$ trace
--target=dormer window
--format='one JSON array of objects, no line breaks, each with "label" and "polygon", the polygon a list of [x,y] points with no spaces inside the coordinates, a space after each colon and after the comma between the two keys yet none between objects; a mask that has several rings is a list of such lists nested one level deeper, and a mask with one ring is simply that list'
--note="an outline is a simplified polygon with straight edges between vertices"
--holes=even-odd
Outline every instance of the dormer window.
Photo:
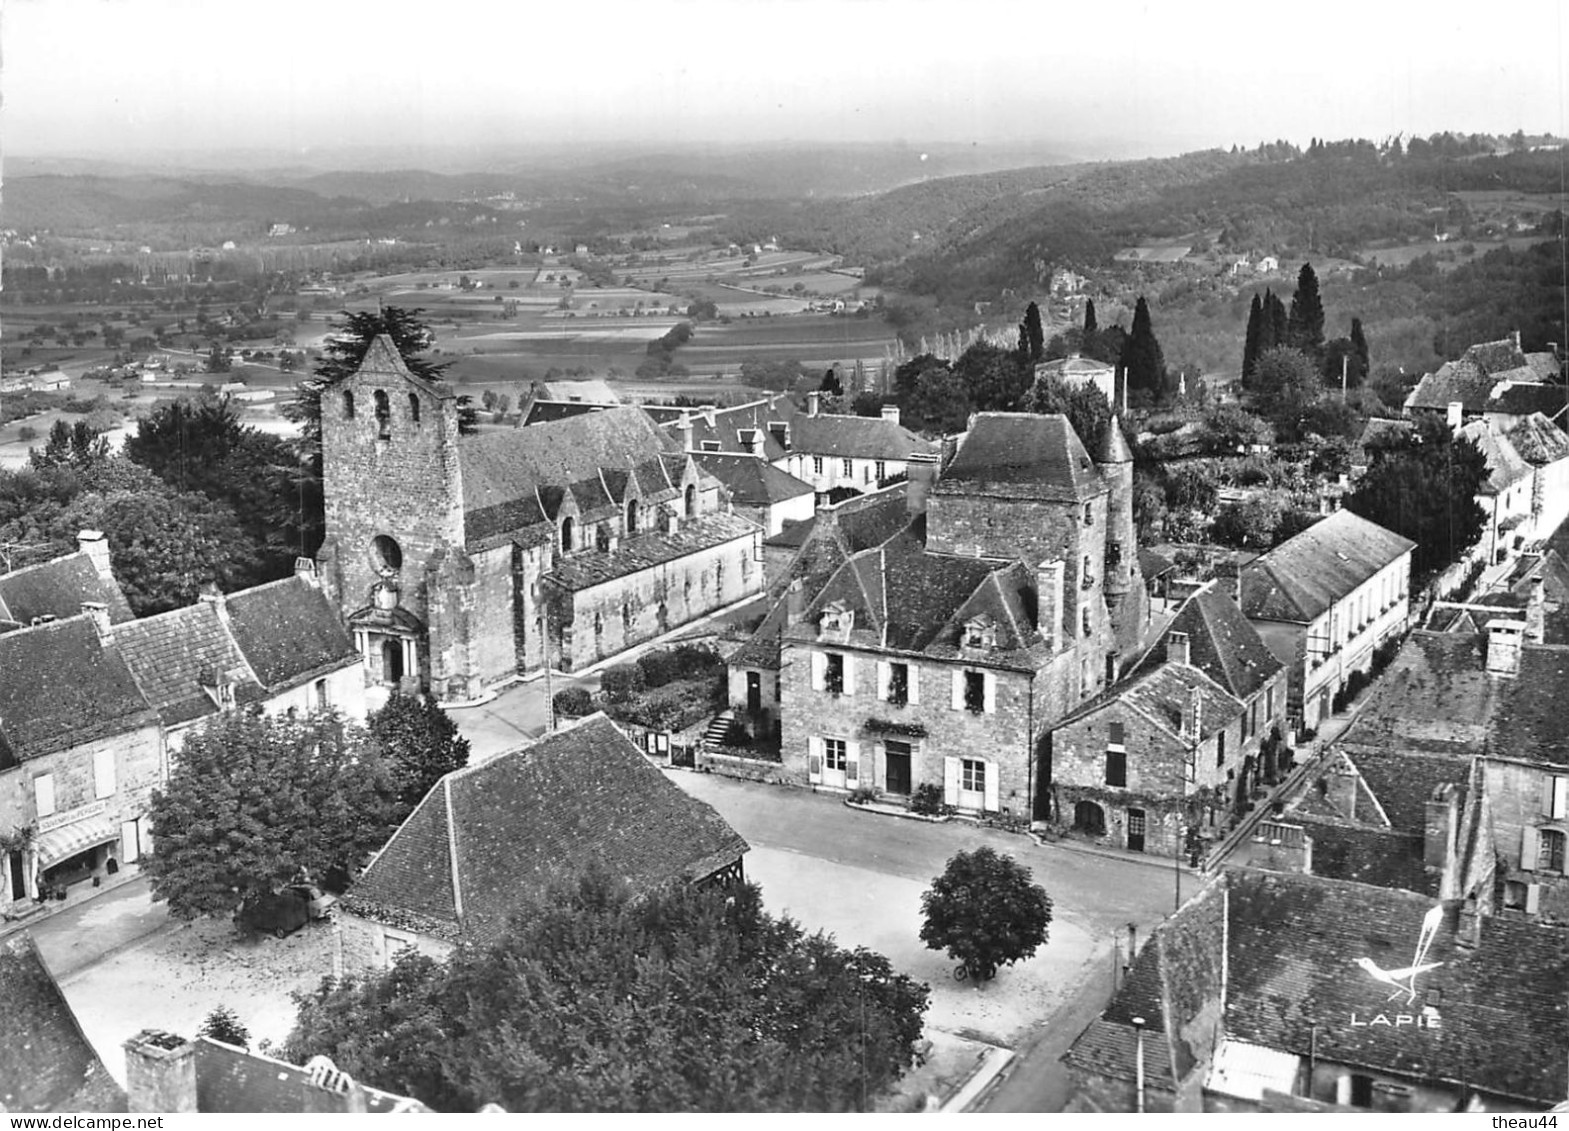
[{"label": "dormer window", "polygon": [[963,639],[965,648],[991,649],[996,647],[998,638],[997,625],[990,617],[983,614],[965,622]]},{"label": "dormer window", "polygon": [[819,621],[819,637],[835,636],[845,640],[854,627],[854,611],[841,602],[834,602],[824,608]]}]

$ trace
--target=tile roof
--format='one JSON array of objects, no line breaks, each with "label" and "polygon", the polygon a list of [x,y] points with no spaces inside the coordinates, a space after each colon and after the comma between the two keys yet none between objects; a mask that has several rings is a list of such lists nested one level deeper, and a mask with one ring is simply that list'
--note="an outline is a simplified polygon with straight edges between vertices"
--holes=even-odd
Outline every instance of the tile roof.
[{"label": "tile roof", "polygon": [[103,644],[89,613],[0,635],[0,747],[0,768],[102,738],[157,724],[157,716],[149,709],[126,664],[118,644]]},{"label": "tile roof", "polygon": [[[260,1053],[238,1048],[200,1036],[194,1042],[197,1110],[204,1114],[302,1114],[345,1110],[347,1096],[324,1089],[307,1069]],[[429,1108],[418,1101],[388,1093],[356,1081],[353,1085],[363,1089],[366,1113],[429,1112]]]},{"label": "tile roof", "polygon": [[814,514],[813,518],[802,520],[785,519],[780,532],[764,540],[764,546],[799,549],[806,543],[814,528],[816,519]]},{"label": "tile roof", "polygon": [[907,460],[916,455],[936,455],[938,446],[897,423],[885,418],[827,414],[812,416],[802,414],[794,418],[791,437],[793,451],[814,456],[895,460]]},{"label": "tile roof", "polygon": [[1406,419],[1369,418],[1366,423],[1357,441],[1357,446],[1365,451],[1404,444],[1412,435],[1414,428],[1414,422]]},{"label": "tile roof", "polygon": [[1035,366],[1035,374],[1038,380],[1041,376],[1068,377],[1082,379],[1096,375],[1115,371],[1115,367],[1109,363],[1076,355],[1042,362]]},{"label": "tile roof", "polygon": [[1433,372],[1423,376],[1404,402],[1406,408],[1446,411],[1450,403],[1461,402],[1465,414],[1477,414],[1486,410],[1495,382],[1488,374],[1474,364],[1463,361],[1447,362]]},{"label": "tile roof", "polygon": [[748,506],[766,506],[789,499],[815,494],[813,486],[772,465],[760,457],[717,453],[693,453],[692,457],[699,467],[710,474],[728,489],[734,502]]},{"label": "tile roof", "polygon": [[1066,416],[980,412],[974,417],[955,454],[932,489],[934,495],[996,495],[1012,498],[1028,497],[1062,501],[1078,501],[1106,493],[1106,486]]},{"label": "tile roof", "polygon": [[1538,467],[1554,463],[1569,457],[1569,435],[1540,412],[1533,412],[1522,419],[1508,430],[1507,437],[1518,455],[1527,462]]},{"label": "tile roof", "polygon": [[1242,568],[1242,609],[1249,619],[1309,623],[1378,572],[1415,548],[1415,543],[1342,508]]},{"label": "tile roof", "polygon": [[590,403],[536,399],[528,403],[523,417],[520,422],[520,426],[530,426],[543,423],[548,423],[568,418],[601,411],[604,406]]},{"label": "tile roof", "polygon": [[[1542,1052],[1569,1047],[1569,931],[1513,918],[1485,918],[1475,948],[1456,945],[1458,905],[1444,908],[1426,960],[1438,964],[1418,979],[1416,1001],[1390,1005],[1388,991],[1357,964],[1365,958],[1388,970],[1410,964],[1427,912],[1443,905],[1424,894],[1298,874],[1228,870],[1154,932],[1126,985],[1098,1022],[1128,1031],[1133,1012],[1154,1013],[1174,1053],[1175,1078],[1186,1074],[1182,1063],[1206,1064],[1222,1038],[1390,1076],[1470,1089],[1543,1107],[1558,1102],[1569,1087],[1565,1058]],[[1064,1059],[1085,1070],[1126,1079],[1131,1043],[1090,1027]],[[1437,1012],[1441,1026],[1351,1024],[1385,1012],[1420,1013],[1425,1007]],[[1224,992],[1224,1020],[1218,1032],[1211,1004]],[[1218,931],[1216,904],[1225,923]]]},{"label": "tile roof", "polygon": [[1141,669],[1139,673],[1110,687],[1076,709],[1055,725],[1059,726],[1078,721],[1098,713],[1111,704],[1120,703],[1136,710],[1174,739],[1183,739],[1184,721],[1190,711],[1194,692],[1199,693],[1202,731],[1205,737],[1211,736],[1242,713],[1243,705],[1203,671],[1190,665],[1160,662]]},{"label": "tile roof", "polygon": [[1229,982],[1226,1005],[1227,1035],[1303,1056],[1314,1046],[1320,1060],[1417,1079],[1447,1082],[1544,1105],[1560,1101],[1569,1085],[1564,1057],[1541,1055],[1543,1049],[1569,1048],[1569,931],[1515,919],[1487,918],[1474,951],[1455,945],[1458,907],[1446,908],[1427,960],[1441,964],[1420,979],[1412,1013],[1429,1004],[1440,1014],[1441,1028],[1349,1025],[1353,1012],[1363,1019],[1389,1008],[1387,988],[1357,968],[1356,959],[1366,957],[1387,970],[1409,964],[1432,898],[1415,893],[1297,875],[1231,872],[1225,876],[1230,902]]},{"label": "tile roof", "polygon": [[378,855],[350,892],[349,907],[374,919],[406,910],[454,929],[463,940],[491,941],[504,929],[509,915],[555,880],[594,862],[641,888],[698,880],[739,859],[749,849],[745,841],[707,804],[690,797],[668,779],[603,714],[596,714],[539,741],[442,778]]},{"label": "tile roof", "polygon": [[1239,700],[1248,700],[1285,666],[1264,643],[1257,631],[1229,594],[1210,583],[1192,594],[1179,610],[1150,656],[1163,661],[1169,657],[1170,632],[1187,633],[1189,645],[1189,661]]},{"label": "tile roof", "polygon": [[[702,408],[675,409],[672,415],[661,409],[659,424],[672,437],[682,437],[681,423],[684,419],[691,428],[690,449],[699,452],[707,445],[719,445],[714,451],[733,454],[751,454],[751,449],[742,440],[742,432],[757,432],[761,441],[760,455],[771,463],[783,460],[790,450],[800,450],[795,438],[796,424],[806,417],[787,393],[776,395],[740,405],[708,411]],[[787,449],[767,427],[771,424],[788,424],[791,447]]]},{"label": "tile roof", "polygon": [[1485,373],[1497,375],[1528,366],[1529,360],[1513,337],[1488,342],[1471,344],[1463,353],[1460,360],[1475,366]]},{"label": "tile roof", "polygon": [[1486,408],[1489,413],[1517,416],[1540,414],[1550,420],[1562,418],[1569,400],[1569,389],[1562,385],[1525,383],[1521,382],[1495,388]]},{"label": "tile roof", "polygon": [[1569,648],[1559,647],[1526,646],[1522,649],[1519,675],[1501,680],[1495,708],[1491,715],[1487,751],[1494,756],[1520,759],[1569,767],[1569,725],[1566,721],[1565,704],[1569,702]]},{"label": "tile roof", "polygon": [[273,693],[361,661],[361,656],[343,626],[337,610],[315,584],[296,576],[227,595],[224,600],[229,626],[240,651],[264,688]]},{"label": "tile roof", "polygon": [[1467,756],[1482,749],[1499,682],[1486,674],[1482,638],[1476,635],[1439,633],[1421,630],[1413,631],[1372,690],[1372,694],[1341,739],[1349,749],[1388,749]]},{"label": "tile roof", "polygon": [[25,627],[38,618],[49,617],[60,619],[81,614],[83,603],[99,603],[108,606],[111,622],[116,624],[131,620],[133,615],[119,585],[100,576],[87,552],[79,551],[49,561],[0,575],[0,621],[11,620]]},{"label": "tile roof", "polygon": [[682,522],[675,533],[655,531],[621,539],[616,550],[587,550],[556,558],[554,566],[546,576],[552,583],[570,591],[580,590],[641,571],[713,547],[757,534],[759,526],[738,514],[710,513]]},{"label": "tile roof", "polygon": [[217,712],[220,708],[206,690],[215,676],[226,676],[234,685],[237,704],[264,699],[265,694],[220,614],[216,601],[204,599],[195,604],[117,627],[115,636],[128,668],[149,703],[166,726],[174,726]]},{"label": "tile roof", "polygon": [[1551,381],[1557,378],[1562,370],[1557,357],[1552,352],[1526,352],[1527,363],[1536,375],[1538,380]]},{"label": "tile roof", "polygon": [[66,1112],[121,1113],[127,1110],[126,1096],[112,1078],[92,1046],[28,932],[24,931],[0,939],[0,1053],[0,1111],[12,1113]]},{"label": "tile roof", "polygon": [[1434,753],[1416,754],[1383,748],[1347,748],[1354,764],[1394,831],[1417,836],[1425,831],[1426,804],[1444,786],[1453,784],[1465,789],[1470,773],[1472,759],[1468,756],[1448,756]]},{"label": "tile roof", "polygon": [[1516,451],[1508,438],[1496,430],[1486,421],[1477,421],[1461,427],[1456,437],[1470,439],[1486,459],[1488,476],[1481,494],[1498,494],[1532,475],[1532,468]]},{"label": "tile roof", "polygon": [[1424,864],[1424,836],[1370,828],[1362,828],[1310,820],[1301,822],[1312,842],[1312,874],[1325,878],[1403,890],[1437,897],[1441,878],[1436,871],[1429,873]]}]

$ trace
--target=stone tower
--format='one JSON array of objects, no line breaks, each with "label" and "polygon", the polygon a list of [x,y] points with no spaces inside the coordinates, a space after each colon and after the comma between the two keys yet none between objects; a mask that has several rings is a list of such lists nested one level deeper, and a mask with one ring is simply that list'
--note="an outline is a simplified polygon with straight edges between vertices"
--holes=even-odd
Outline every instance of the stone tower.
[{"label": "stone tower", "polygon": [[1104,576],[1104,594],[1119,652],[1125,655],[1138,648],[1148,614],[1148,599],[1138,559],[1138,550],[1133,513],[1133,458],[1117,417],[1113,414],[1096,459],[1097,467],[1109,490],[1107,512]]},{"label": "stone tower", "polygon": [[456,396],[451,390],[411,374],[388,335],[377,336],[355,374],[323,390],[321,416],[326,531],[318,562],[325,587],[336,601],[362,649],[373,681],[391,686],[427,682],[430,674],[430,627],[433,580],[464,549],[464,515]]}]

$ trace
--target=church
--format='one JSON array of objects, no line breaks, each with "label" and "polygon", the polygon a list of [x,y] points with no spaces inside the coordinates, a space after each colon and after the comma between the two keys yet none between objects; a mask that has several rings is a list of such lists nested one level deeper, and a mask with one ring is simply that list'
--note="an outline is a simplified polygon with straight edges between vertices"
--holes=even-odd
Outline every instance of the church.
[{"label": "church", "polygon": [[581,669],[762,591],[759,527],[731,511],[720,485],[639,407],[624,406],[540,424],[460,435],[456,392],[409,372],[389,337],[377,337],[355,374],[323,391],[321,417],[326,528],[317,566],[324,588],[337,602],[363,656],[372,689],[425,689],[447,703],[473,701],[495,686],[549,665],[565,672]]}]

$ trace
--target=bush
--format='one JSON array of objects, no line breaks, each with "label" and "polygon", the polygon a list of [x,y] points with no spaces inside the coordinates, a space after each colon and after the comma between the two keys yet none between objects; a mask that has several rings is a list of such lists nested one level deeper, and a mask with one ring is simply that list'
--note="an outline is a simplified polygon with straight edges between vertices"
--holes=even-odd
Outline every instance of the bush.
[{"label": "bush", "polygon": [[624,664],[610,667],[603,672],[601,680],[601,689],[608,702],[622,702],[643,690],[645,686],[642,670],[636,664]]},{"label": "bush", "polygon": [[852,792],[849,799],[851,803],[858,804],[866,804],[876,801],[877,797],[875,790],[870,787],[862,786]]},{"label": "bush", "polygon": [[647,652],[636,661],[636,665],[642,677],[645,688],[659,688],[682,676],[679,660],[674,653],[661,649]]},{"label": "bush", "polygon": [[581,717],[592,713],[593,709],[592,695],[585,689],[580,687],[570,687],[554,694],[552,701],[553,710],[558,717]]},{"label": "bush", "polygon": [[725,688],[721,682],[687,680],[670,684],[646,693],[633,700],[611,701],[608,711],[616,720],[643,726],[656,731],[682,730],[718,710],[724,699]]},{"label": "bush", "polygon": [[228,1006],[219,1003],[210,1011],[197,1030],[197,1035],[244,1049],[248,1049],[250,1042],[250,1033]]},{"label": "bush", "polygon": [[677,647],[674,652],[674,657],[680,678],[689,678],[706,675],[724,667],[724,661],[712,646],[698,644],[684,644]]},{"label": "bush", "polygon": [[22,425],[18,431],[18,439],[23,442],[30,442],[39,438],[39,431],[31,425]]},{"label": "bush", "polygon": [[943,816],[949,811],[945,802],[942,788],[934,783],[923,783],[916,787],[909,806],[912,812],[928,816]]}]

